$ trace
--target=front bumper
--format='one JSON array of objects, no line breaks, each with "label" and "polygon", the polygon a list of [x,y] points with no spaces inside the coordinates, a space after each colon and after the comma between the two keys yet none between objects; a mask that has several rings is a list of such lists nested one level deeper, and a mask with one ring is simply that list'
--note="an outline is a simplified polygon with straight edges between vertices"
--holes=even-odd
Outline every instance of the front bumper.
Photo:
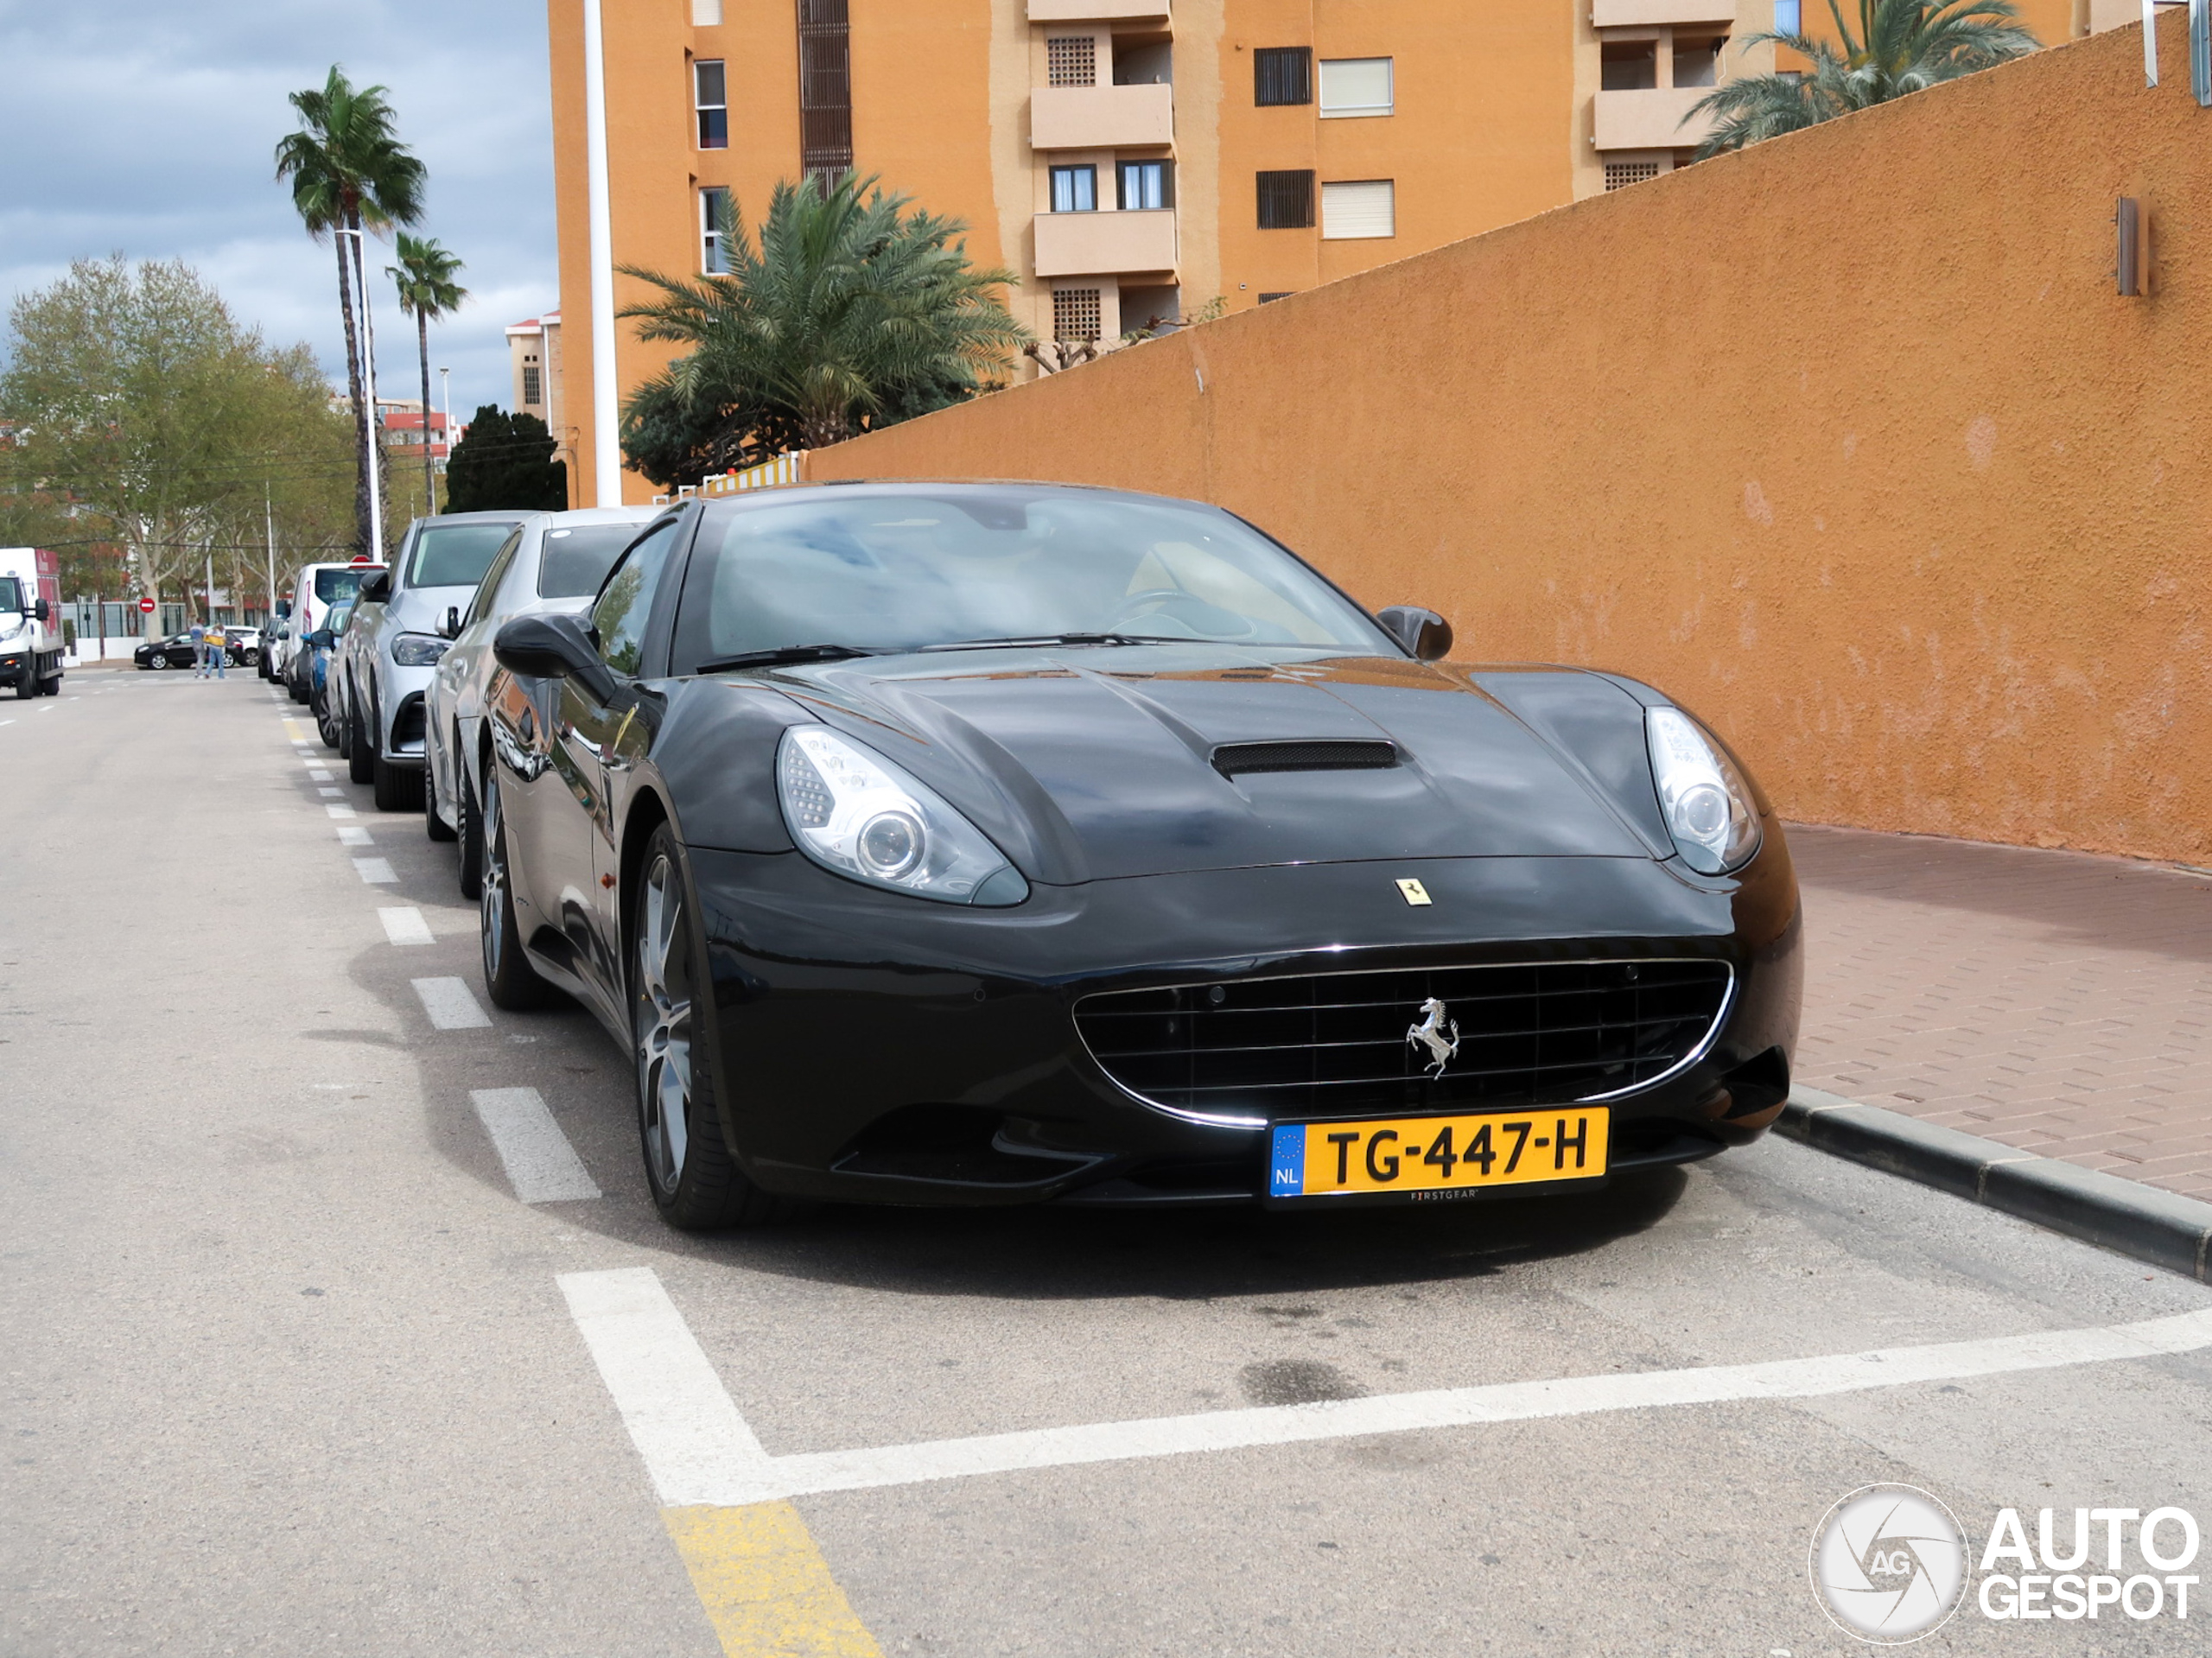
[{"label": "front bumper", "polygon": [[20,683],[28,674],[35,671],[35,657],[29,651],[11,651],[0,654],[0,684],[13,685]]},{"label": "front bumper", "polygon": [[382,680],[378,705],[381,727],[378,735],[381,755],[388,768],[403,771],[424,769],[426,762],[424,710],[427,693],[435,677],[435,666],[411,667],[398,666],[387,659],[380,664]]},{"label": "front bumper", "polygon": [[[1141,1101],[1108,1077],[1077,1034],[1073,1003],[1091,992],[1311,974],[1630,956],[1713,957],[1733,967],[1737,989],[1705,1055],[1654,1086],[1611,1102],[1615,1171],[1693,1159],[1758,1137],[1786,1098],[1800,997],[1798,894],[1778,825],[1770,824],[1765,848],[1736,880],[1709,882],[1635,859],[1455,859],[1254,868],[1036,887],[1027,904],[995,912],[934,905],[842,881],[798,855],[691,850],[713,986],[715,1084],[732,1151],[764,1190],[828,1199],[923,1204],[1257,1203],[1265,1189],[1266,1128],[1211,1125]],[[1395,880],[1419,877],[1435,901],[1424,910],[1401,904]]]}]

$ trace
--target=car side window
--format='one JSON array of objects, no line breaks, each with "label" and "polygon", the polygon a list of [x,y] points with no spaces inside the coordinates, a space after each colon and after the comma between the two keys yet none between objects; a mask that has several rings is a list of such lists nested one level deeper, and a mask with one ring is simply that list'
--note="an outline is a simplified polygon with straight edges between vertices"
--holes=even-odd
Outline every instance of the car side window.
[{"label": "car side window", "polygon": [[464,628],[492,612],[494,598],[517,555],[523,530],[518,527],[501,546],[472,598],[462,621]]},{"label": "car side window", "polygon": [[609,577],[591,612],[601,659],[614,671],[635,677],[641,663],[643,638],[655,595],[675,541],[676,518],[665,521],[633,545]]}]

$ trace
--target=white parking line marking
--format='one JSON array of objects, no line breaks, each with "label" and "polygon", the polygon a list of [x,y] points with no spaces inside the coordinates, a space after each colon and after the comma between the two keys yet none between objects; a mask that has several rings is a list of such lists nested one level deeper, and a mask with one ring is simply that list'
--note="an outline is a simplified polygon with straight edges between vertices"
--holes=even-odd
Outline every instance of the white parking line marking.
[{"label": "white parking line marking", "polygon": [[353,808],[348,804],[327,804],[324,808],[332,819],[345,819],[353,817],[357,815]]},{"label": "white parking line marking", "polygon": [[16,722],[13,718],[6,720],[0,720],[0,727],[4,727]]},{"label": "white parking line marking", "polygon": [[366,846],[373,844],[369,830],[365,828],[352,826],[340,826],[336,832],[340,844],[350,846]]},{"label": "white parking line marking", "polygon": [[311,781],[318,784],[334,781],[334,774],[328,769],[320,766],[311,766],[308,774]]},{"label": "white parking line marking", "polygon": [[465,981],[457,976],[414,979],[410,981],[435,1028],[446,1030],[487,1027],[493,1023],[476,1001]]},{"label": "white parking line marking", "polygon": [[435,943],[433,935],[419,909],[410,907],[384,907],[378,912],[390,943],[395,946],[427,945]]},{"label": "white parking line marking", "polygon": [[342,791],[334,787],[318,788],[317,793],[321,797],[342,797]]},{"label": "white parking line marking", "polygon": [[696,1376],[664,1388],[658,1373],[699,1350],[650,1267],[560,1276],[561,1286],[664,1504],[744,1505],[813,1494],[1037,1469],[1661,1407],[1812,1397],[1948,1380],[2166,1356],[2212,1347],[2212,1309],[2132,1324],[1745,1364],[1535,1381],[1041,1430],[843,1452],[766,1456],[719,1385],[705,1398]]},{"label": "white parking line marking", "polygon": [[602,1195],[537,1090],[526,1087],[471,1090],[471,1098],[519,1201],[527,1204],[597,1199]]},{"label": "white parking line marking", "polygon": [[573,1316],[664,1504],[673,1506],[725,1501],[698,1493],[753,1489],[772,1480],[774,1463],[754,1437],[652,1267],[563,1274],[557,1279]]},{"label": "white parking line marking", "polygon": [[388,860],[381,858],[356,858],[353,861],[362,880],[369,884],[397,884],[397,878]]}]

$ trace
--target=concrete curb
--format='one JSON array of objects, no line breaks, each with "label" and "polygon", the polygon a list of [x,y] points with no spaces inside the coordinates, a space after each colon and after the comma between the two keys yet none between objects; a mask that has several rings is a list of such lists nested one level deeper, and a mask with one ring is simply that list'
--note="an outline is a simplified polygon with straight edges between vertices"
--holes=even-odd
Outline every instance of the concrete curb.
[{"label": "concrete curb", "polygon": [[2118,1177],[2032,1153],[1801,1085],[1794,1089],[1776,1127],[1777,1132],[1831,1153],[1872,1166],[2203,1281],[2212,1282],[2212,1205]]}]

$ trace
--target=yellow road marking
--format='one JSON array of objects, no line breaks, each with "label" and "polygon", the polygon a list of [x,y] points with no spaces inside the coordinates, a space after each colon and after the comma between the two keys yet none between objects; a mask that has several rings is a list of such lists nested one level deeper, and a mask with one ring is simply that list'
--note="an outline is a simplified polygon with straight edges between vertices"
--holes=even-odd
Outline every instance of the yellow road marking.
[{"label": "yellow road marking", "polygon": [[881,1649],[853,1610],[797,1510],[789,1502],[732,1507],[705,1505],[664,1509],[662,1515],[707,1614],[730,1658],[881,1658]]}]

